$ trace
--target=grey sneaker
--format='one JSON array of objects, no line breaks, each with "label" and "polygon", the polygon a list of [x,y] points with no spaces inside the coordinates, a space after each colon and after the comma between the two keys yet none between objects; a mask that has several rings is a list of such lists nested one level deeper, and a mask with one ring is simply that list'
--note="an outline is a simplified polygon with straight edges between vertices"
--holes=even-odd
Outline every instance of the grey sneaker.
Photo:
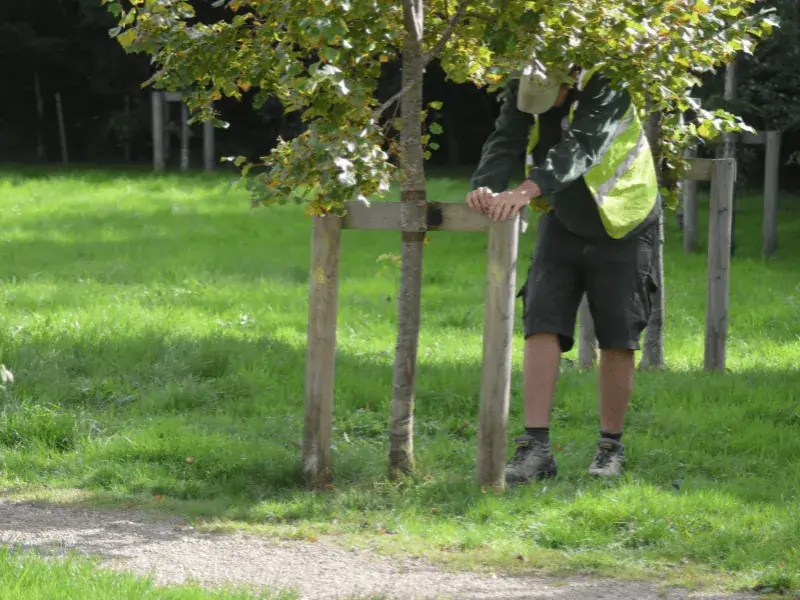
[{"label": "grey sneaker", "polygon": [[557,466],[549,446],[537,441],[533,437],[526,435],[515,437],[516,452],[507,465],[505,472],[505,480],[508,485],[511,485],[557,476]]},{"label": "grey sneaker", "polygon": [[625,451],[622,443],[612,439],[602,438],[598,442],[597,447],[597,451],[593,461],[589,468],[589,474],[594,476],[605,477],[615,477],[621,475],[623,466],[625,462]]}]

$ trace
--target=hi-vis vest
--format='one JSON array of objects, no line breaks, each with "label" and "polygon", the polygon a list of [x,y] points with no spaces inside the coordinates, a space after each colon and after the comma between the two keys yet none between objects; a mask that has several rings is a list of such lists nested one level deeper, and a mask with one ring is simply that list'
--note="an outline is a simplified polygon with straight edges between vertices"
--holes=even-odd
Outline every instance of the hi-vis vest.
[{"label": "hi-vis vest", "polygon": [[[604,228],[611,238],[620,239],[630,232],[648,216],[656,204],[658,193],[658,182],[648,141],[635,108],[632,103],[621,122],[612,142],[600,159],[583,177],[596,203]],[[538,117],[530,133],[526,157],[526,177],[533,165],[532,154],[538,142],[539,134],[539,122]],[[582,91],[589,80],[597,71],[599,67],[582,73],[577,84],[577,90]],[[572,122],[578,102],[574,102],[569,110],[568,123]]]}]

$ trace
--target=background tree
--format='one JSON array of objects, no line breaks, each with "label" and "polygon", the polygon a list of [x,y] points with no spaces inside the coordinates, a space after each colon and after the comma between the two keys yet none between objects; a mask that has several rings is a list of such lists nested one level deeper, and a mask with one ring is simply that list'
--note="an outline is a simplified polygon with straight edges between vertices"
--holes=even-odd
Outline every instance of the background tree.
[{"label": "background tree", "polygon": [[[428,108],[437,109],[440,104],[423,105],[422,83],[425,66],[437,57],[450,79],[496,90],[528,63],[539,69],[570,62],[583,65],[602,64],[613,85],[626,85],[645,118],[645,106],[662,114],[662,154],[667,166],[680,167],[680,150],[689,139],[708,137],[743,126],[741,120],[722,110],[708,111],[686,93],[700,83],[699,76],[730,60],[738,51],[751,52],[759,37],[770,32],[774,23],[764,11],[748,12],[755,0],[659,0],[609,1],[589,0],[506,0],[482,3],[447,0],[403,0],[397,3],[341,0],[220,0],[213,5],[227,10],[223,19],[204,21],[189,2],[156,0],[103,0],[120,22],[112,32],[126,50],[149,54],[158,71],[146,82],[158,88],[193,90],[188,101],[198,119],[216,118],[205,106],[224,96],[237,99],[254,89],[257,108],[274,95],[288,112],[300,113],[304,130],[291,140],[281,140],[271,152],[253,164],[244,157],[236,158],[255,203],[265,205],[292,200],[306,204],[310,214],[342,213],[347,201],[384,194],[397,174],[402,188],[403,255],[392,407],[390,472],[408,471],[413,465],[413,400],[419,320],[422,250],[425,227],[425,190],[424,153],[435,148],[429,137],[442,129],[434,124],[426,134],[421,128]],[[384,63],[402,59],[402,88],[383,104],[375,98]],[[698,121],[685,127],[679,115],[691,108],[697,113]],[[402,106],[400,121],[390,113],[398,100]],[[387,125],[400,129],[399,144]]]}]

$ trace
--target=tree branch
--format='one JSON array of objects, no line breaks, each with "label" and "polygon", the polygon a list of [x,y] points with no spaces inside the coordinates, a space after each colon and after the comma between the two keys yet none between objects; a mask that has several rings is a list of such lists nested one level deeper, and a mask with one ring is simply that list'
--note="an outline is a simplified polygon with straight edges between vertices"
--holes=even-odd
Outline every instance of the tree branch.
[{"label": "tree branch", "polygon": [[454,15],[449,21],[447,26],[440,39],[431,50],[424,57],[424,64],[427,66],[433,60],[439,57],[448,42],[454,33],[456,28],[465,15],[471,0],[461,0]]},{"label": "tree branch", "polygon": [[[431,62],[439,56],[454,33],[456,28],[460,22],[466,16],[466,12],[471,0],[461,0],[455,13],[449,21],[447,26],[441,37],[429,53],[425,54],[423,61],[425,68]],[[377,108],[377,115],[380,116],[396,102],[402,98],[413,86],[410,83],[402,88],[385,102]]]},{"label": "tree branch", "polygon": [[380,116],[396,102],[404,96],[413,86],[412,84],[408,84],[399,91],[392,96],[377,109],[377,116]]}]

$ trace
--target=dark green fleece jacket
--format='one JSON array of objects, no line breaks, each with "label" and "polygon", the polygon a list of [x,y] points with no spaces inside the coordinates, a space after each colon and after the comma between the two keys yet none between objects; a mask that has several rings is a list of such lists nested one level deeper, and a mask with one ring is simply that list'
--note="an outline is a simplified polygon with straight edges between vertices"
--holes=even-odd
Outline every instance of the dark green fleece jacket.
[{"label": "dark green fleece jacket", "polygon": [[[595,202],[582,176],[600,159],[613,137],[630,104],[630,96],[626,91],[613,89],[606,78],[595,74],[581,92],[573,88],[562,106],[553,108],[539,116],[539,141],[533,153],[534,166],[528,177],[538,185],[553,208],[547,217],[558,219],[567,230],[580,237],[595,241],[612,239],[605,231]],[[512,174],[519,168],[524,156],[530,131],[536,117],[517,109],[517,94],[519,80],[510,81],[503,95],[501,111],[493,132],[485,142],[480,163],[472,178],[472,189],[484,186],[495,192],[506,191]],[[626,239],[637,234],[657,219],[661,207],[659,201],[645,221],[627,235]],[[572,123],[567,122],[570,106],[578,101]]]}]

